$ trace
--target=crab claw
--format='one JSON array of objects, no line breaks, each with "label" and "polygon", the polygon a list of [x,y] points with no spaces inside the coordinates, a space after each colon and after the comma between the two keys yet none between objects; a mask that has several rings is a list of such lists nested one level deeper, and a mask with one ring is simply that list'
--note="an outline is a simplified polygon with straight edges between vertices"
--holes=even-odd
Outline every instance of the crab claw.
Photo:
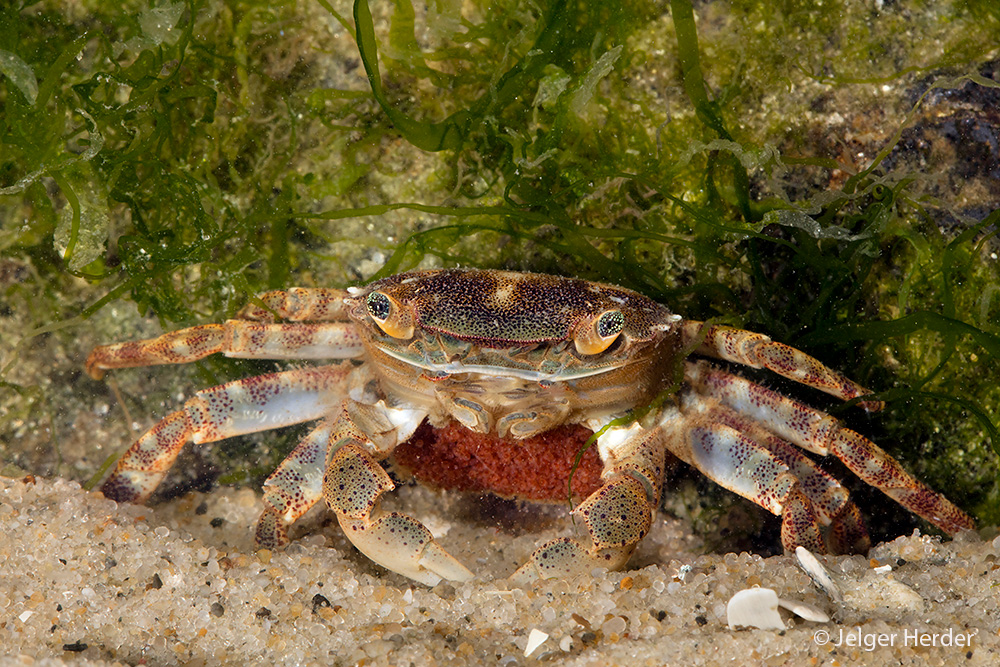
[{"label": "crab claw", "polygon": [[513,574],[514,580],[565,577],[592,571],[596,566],[615,571],[624,566],[638,543],[650,528],[653,510],[645,486],[631,474],[623,474],[596,491],[573,511],[583,517],[594,544],[588,549],[574,539],[562,538],[545,543],[534,552],[526,563]]},{"label": "crab claw", "polygon": [[378,519],[353,521],[349,518],[338,514],[338,518],[345,533],[352,543],[370,559],[388,569],[428,586],[434,586],[444,579],[455,581],[467,581],[475,575],[436,542],[428,529],[412,517],[396,512],[382,514]]},{"label": "crab claw", "polygon": [[471,579],[474,575],[435,541],[430,531],[417,520],[398,512],[379,512],[379,501],[381,494],[394,488],[394,484],[378,462],[358,444],[348,442],[337,449],[330,461],[323,483],[323,495],[328,505],[336,514],[345,534],[355,547],[371,560],[395,572],[432,587],[444,579],[463,581]]}]

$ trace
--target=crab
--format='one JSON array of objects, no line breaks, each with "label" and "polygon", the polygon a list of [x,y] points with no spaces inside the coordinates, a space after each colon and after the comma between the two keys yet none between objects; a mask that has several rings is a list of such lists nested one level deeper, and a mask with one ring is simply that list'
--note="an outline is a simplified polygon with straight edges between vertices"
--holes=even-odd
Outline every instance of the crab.
[{"label": "crab", "polygon": [[426,420],[438,427],[453,421],[474,432],[520,442],[570,423],[593,430],[602,467],[601,486],[574,509],[589,533],[589,542],[565,537],[540,545],[515,575],[522,577],[563,577],[600,568],[621,569],[649,529],[658,506],[668,451],[722,486],[781,516],[781,542],[786,551],[801,546],[815,552],[865,550],[869,540],[859,511],[842,485],[800,450],[836,457],[865,482],[949,534],[975,527],[971,517],[908,473],[880,447],[823,412],[739,376],[718,363],[762,368],[875,412],[883,406],[865,388],[800,351],[757,333],[684,319],[649,298],[620,287],[564,277],[493,270],[449,269],[402,273],[351,289],[299,288],[264,293],[225,323],[196,326],[150,339],[96,347],[85,362],[89,375],[99,380],[108,369],[191,362],[215,353],[238,358],[334,361],[237,380],[199,392],[141,436],[120,459],[101,489],[107,498],[135,503],[148,499],[187,442],[198,444],[312,420],[320,420],[263,484],[263,510],[256,527],[256,547],[277,549],[289,543],[288,527],[323,498],[352,544],[372,561],[422,584],[469,580],[474,574],[439,545],[425,525],[404,513],[382,510],[379,499],[395,485],[381,463]]}]

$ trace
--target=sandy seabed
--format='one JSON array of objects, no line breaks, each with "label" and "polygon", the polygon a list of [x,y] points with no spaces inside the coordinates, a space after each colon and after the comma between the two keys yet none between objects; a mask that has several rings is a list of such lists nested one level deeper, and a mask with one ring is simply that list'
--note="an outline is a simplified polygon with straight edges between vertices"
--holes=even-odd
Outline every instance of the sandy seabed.
[{"label": "sandy seabed", "polygon": [[[403,487],[392,501],[430,526],[445,546],[478,573],[472,582],[424,587],[374,566],[354,551],[321,509],[305,517],[294,542],[285,552],[252,551],[252,529],[261,504],[254,491],[221,489],[210,494],[193,493],[153,508],[119,505],[63,479],[0,479],[0,665],[96,664],[463,665],[471,664],[650,665],[803,665],[1000,665],[1000,538],[985,540],[973,533],[949,542],[916,534],[876,546],[866,557],[821,557],[844,591],[844,602],[833,603],[788,556],[765,558],[747,554],[698,554],[699,543],[681,522],[660,516],[632,562],[634,569],[521,586],[506,579],[538,542],[567,533],[573,527],[567,518],[546,519],[524,532],[507,533],[462,516],[461,496]],[[834,619],[827,624],[788,618],[785,632],[728,628],[725,606],[734,593],[753,584],[775,589],[780,597],[820,607]],[[545,640],[526,657],[529,638],[541,639]]]}]

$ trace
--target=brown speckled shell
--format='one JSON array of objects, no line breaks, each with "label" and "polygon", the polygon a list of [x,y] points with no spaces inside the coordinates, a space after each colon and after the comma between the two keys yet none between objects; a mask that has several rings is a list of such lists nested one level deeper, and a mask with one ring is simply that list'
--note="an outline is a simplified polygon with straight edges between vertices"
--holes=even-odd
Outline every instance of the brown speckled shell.
[{"label": "brown speckled shell", "polygon": [[621,310],[625,320],[624,335],[635,341],[645,341],[655,337],[653,327],[669,322],[670,312],[662,305],[637,293],[616,286],[542,274],[470,269],[405,272],[371,283],[361,292],[361,298],[374,291],[381,291],[412,307],[417,323],[426,329],[486,345],[525,344],[569,339],[577,322],[608,310]]}]

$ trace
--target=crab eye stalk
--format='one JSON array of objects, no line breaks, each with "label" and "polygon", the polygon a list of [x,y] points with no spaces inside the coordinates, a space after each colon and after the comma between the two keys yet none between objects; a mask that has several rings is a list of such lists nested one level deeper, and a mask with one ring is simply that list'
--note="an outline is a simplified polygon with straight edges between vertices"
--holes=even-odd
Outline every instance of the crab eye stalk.
[{"label": "crab eye stalk", "polygon": [[608,349],[621,333],[624,327],[624,316],[620,310],[609,310],[600,314],[592,320],[583,322],[574,337],[574,342],[576,349],[580,354],[593,355],[603,352]]},{"label": "crab eye stalk", "polygon": [[382,331],[393,338],[406,339],[413,337],[414,329],[411,314],[397,300],[382,292],[371,292],[366,299],[368,313]]}]

